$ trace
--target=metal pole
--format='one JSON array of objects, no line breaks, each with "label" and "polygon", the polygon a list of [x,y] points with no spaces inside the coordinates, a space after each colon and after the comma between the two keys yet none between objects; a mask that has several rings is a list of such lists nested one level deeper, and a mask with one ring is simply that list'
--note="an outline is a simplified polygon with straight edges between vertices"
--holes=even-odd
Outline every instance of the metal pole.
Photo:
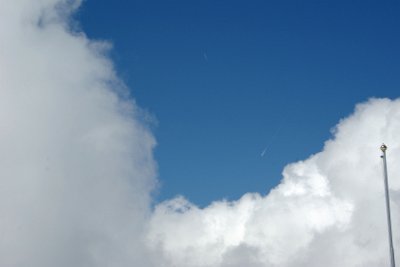
[{"label": "metal pole", "polygon": [[388,231],[389,238],[390,256],[391,267],[395,267],[395,262],[393,245],[392,234],[391,218],[390,209],[390,201],[388,185],[388,174],[387,170],[386,153],[387,147],[384,143],[380,148],[383,153],[381,157],[383,160],[384,181],[385,188],[386,208],[387,213]]}]

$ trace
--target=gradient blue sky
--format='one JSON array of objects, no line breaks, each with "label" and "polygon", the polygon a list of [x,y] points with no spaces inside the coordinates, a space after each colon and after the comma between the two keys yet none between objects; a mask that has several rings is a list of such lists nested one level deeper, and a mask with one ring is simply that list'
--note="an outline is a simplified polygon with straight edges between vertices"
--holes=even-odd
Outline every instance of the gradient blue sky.
[{"label": "gradient blue sky", "polygon": [[[157,202],[181,194],[201,206],[221,198],[236,199],[246,192],[266,193],[280,181],[283,167],[291,162],[303,159],[321,150],[323,143],[331,136],[330,129],[342,118],[352,112],[354,105],[371,97],[398,97],[400,90],[400,5],[398,1],[291,1],[173,0],[169,1],[161,0],[86,0],[76,16],[89,38],[109,40],[115,45],[111,55],[121,76],[130,88],[139,105],[155,116],[159,122],[154,130],[158,143],[155,153],[159,166],[160,189],[156,196]],[[259,156],[267,146],[264,157]]]}]

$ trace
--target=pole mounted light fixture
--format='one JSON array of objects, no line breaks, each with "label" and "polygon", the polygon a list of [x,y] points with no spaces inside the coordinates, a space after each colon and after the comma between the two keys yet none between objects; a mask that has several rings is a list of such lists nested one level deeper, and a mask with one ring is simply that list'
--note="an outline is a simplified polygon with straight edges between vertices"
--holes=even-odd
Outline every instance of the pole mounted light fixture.
[{"label": "pole mounted light fixture", "polygon": [[388,230],[389,239],[390,259],[391,267],[395,267],[395,261],[393,244],[392,231],[391,221],[390,204],[389,188],[388,183],[388,175],[386,157],[387,146],[383,143],[380,148],[382,152],[382,156],[381,157],[383,161],[383,165],[384,183],[385,189],[386,209],[387,216]]}]

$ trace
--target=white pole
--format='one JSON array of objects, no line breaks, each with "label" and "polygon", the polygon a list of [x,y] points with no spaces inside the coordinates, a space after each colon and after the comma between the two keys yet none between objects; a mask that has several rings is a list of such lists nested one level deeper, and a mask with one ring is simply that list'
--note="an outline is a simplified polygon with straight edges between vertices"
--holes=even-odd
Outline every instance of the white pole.
[{"label": "white pole", "polygon": [[387,147],[384,143],[380,148],[383,153],[381,157],[383,160],[384,181],[385,188],[386,208],[387,213],[388,233],[389,237],[390,257],[391,267],[395,267],[395,262],[393,245],[392,234],[391,218],[390,209],[390,199],[389,194],[387,165],[386,158],[386,153]]}]

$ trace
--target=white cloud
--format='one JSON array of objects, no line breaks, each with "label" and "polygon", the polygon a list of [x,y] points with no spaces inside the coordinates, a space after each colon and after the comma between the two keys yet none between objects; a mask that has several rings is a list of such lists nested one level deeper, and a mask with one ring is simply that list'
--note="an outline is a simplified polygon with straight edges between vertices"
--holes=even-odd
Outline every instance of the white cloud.
[{"label": "white cloud", "polygon": [[[398,137],[400,130],[400,100],[393,101],[386,99],[373,99],[366,103],[358,105],[354,114],[340,122],[335,129],[333,139],[326,142],[324,150],[303,161],[288,165],[284,170],[282,183],[264,197],[257,194],[247,194],[235,202],[216,202],[201,210],[181,197],[159,204],[152,218],[148,244],[164,256],[160,262],[168,262],[166,266],[213,266],[294,266],[342,266],[346,267],[363,266],[381,266],[388,263],[388,248],[381,163],[379,145],[383,140],[390,144],[389,157],[392,195],[398,195],[400,183],[398,174],[400,170],[395,161],[400,149]],[[393,206],[393,225],[399,225],[398,197]],[[399,234],[395,231],[396,248],[400,246]]]},{"label": "white cloud", "polygon": [[291,164],[285,168],[282,183],[265,196],[250,192],[235,202],[217,201],[202,210],[181,197],[159,204],[154,211],[149,210],[150,194],[155,182],[156,168],[152,155],[155,140],[143,121],[141,112],[132,100],[126,100],[119,95],[125,90],[115,74],[112,65],[106,54],[109,44],[88,40],[83,33],[75,32],[68,28],[68,14],[79,6],[80,1],[30,0],[0,0],[0,266],[65,267],[77,266],[218,267],[241,267],[282,266],[286,267],[381,266],[388,263],[388,251],[381,163],[378,147],[383,140],[390,146],[388,151],[391,192],[393,199],[393,220],[396,248],[400,247],[399,224],[400,185],[398,157],[400,150],[400,100],[374,99],[358,106],[353,114],[339,123],[334,131],[334,137],[326,143],[323,151],[303,161]]},{"label": "white cloud", "polygon": [[62,5],[62,1],[48,0],[44,1],[0,0],[0,199],[0,266],[30,266],[34,267],[59,266],[127,266],[134,262],[142,267],[147,265],[142,239],[149,212],[150,192],[155,181],[155,164],[152,157],[152,150],[156,141],[141,121],[140,112],[134,103],[123,99],[115,92],[125,90],[116,77],[111,63],[105,55],[108,44],[91,42],[81,33],[71,32],[60,14],[67,14],[71,8]]}]

